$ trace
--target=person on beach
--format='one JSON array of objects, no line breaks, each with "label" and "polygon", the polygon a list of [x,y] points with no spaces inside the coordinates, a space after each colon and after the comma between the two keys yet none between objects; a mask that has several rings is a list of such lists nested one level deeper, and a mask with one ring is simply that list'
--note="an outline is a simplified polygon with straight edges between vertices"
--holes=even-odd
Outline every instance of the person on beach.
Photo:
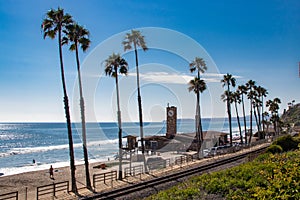
[{"label": "person on beach", "polygon": [[52,179],[54,179],[54,175],[53,174],[54,170],[51,164],[49,171],[50,177]]}]

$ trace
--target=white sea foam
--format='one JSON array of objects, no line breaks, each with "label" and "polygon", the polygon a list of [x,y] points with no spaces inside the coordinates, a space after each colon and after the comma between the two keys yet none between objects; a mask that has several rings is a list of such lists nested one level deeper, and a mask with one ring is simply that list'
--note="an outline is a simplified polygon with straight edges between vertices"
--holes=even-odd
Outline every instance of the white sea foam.
[{"label": "white sea foam", "polygon": [[[69,161],[65,161],[67,162],[60,162],[44,164],[39,164],[39,163],[27,165],[26,166],[18,167],[0,168],[0,174],[4,174],[1,176],[7,176],[24,173],[28,172],[44,170],[48,170],[51,164],[56,170],[57,168],[66,167],[70,165]],[[109,159],[107,158],[112,159],[113,157],[111,156],[107,156],[101,159],[91,159],[89,162],[91,163],[107,161]],[[84,164],[84,161],[82,160],[77,160],[75,161],[76,165],[80,165]]]},{"label": "white sea foam", "polygon": [[[3,153],[0,153],[0,157],[13,156],[11,155],[24,154],[37,153],[49,151],[56,150],[68,149],[69,147],[68,143],[63,145],[44,146],[36,147],[32,147],[16,148],[12,148],[8,151]],[[116,139],[112,140],[107,140],[97,141],[87,142],[88,146],[96,146],[110,144],[117,144],[118,140],[119,139]],[[73,148],[78,148],[82,147],[82,143],[77,143],[73,145],[75,147]]]}]

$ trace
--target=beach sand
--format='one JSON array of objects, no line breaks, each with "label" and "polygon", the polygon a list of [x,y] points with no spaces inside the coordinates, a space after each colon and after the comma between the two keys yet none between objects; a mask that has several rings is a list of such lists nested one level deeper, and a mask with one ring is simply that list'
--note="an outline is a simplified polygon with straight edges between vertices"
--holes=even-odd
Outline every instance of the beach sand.
[{"label": "beach sand", "polygon": [[[70,181],[70,171],[69,167],[55,168],[55,164],[53,165],[54,171],[54,180],[50,179],[49,170],[36,171],[13,175],[0,177],[0,195],[3,194],[18,191],[20,200],[30,199],[36,199],[36,193],[37,187],[50,184],[66,181]],[[99,183],[95,189],[96,192],[100,192],[102,191],[111,189],[112,187],[116,188],[130,183],[136,182],[147,179],[153,177],[153,175],[158,176],[162,174],[168,173],[172,171],[193,165],[198,165],[204,162],[208,162],[229,156],[235,156],[232,154],[228,154],[206,159],[199,160],[195,160],[192,162],[181,165],[175,165],[159,171],[155,172],[153,170],[150,174],[144,174],[141,176],[134,177],[130,177],[122,181],[115,181],[111,184]],[[78,191],[81,196],[92,195],[92,191],[87,190],[85,187],[85,174],[84,165],[77,165],[76,168],[76,175]],[[93,181],[92,178],[93,174],[98,174],[115,170],[118,171],[117,159],[113,161],[105,162],[107,164],[116,164],[105,169],[95,168],[94,167],[102,163],[90,163],[90,168],[91,182]],[[78,197],[72,193],[60,192],[54,199],[78,199]],[[178,154],[174,152],[166,152],[159,155],[164,159],[170,159],[174,161],[175,157],[181,156],[183,154]],[[255,146],[249,149],[245,149],[236,153],[237,154],[242,153],[256,149],[270,144],[266,143],[264,144]],[[132,166],[140,165],[144,164],[141,162],[133,162]],[[129,166],[128,161],[129,160],[125,160],[126,164],[123,165],[123,169]],[[52,197],[48,195],[40,199],[52,199]]]},{"label": "beach sand", "polygon": [[[71,186],[70,172],[70,168],[68,167],[55,168],[55,164],[52,164],[54,171],[54,179],[50,178],[49,170],[44,170],[28,172],[23,173],[14,175],[4,176],[0,176],[0,195],[12,192],[19,191],[19,200],[26,199],[36,199],[37,187],[51,184],[61,182],[68,181]],[[93,174],[98,174],[108,172],[115,170],[118,171],[118,160],[111,161],[94,163],[90,163],[89,167],[90,171],[91,181],[93,187]],[[76,181],[78,190],[81,195],[88,195],[93,193],[86,189],[85,182],[85,170],[84,165],[76,165]],[[67,194],[66,192],[60,192],[55,199],[78,199],[75,195],[71,193]],[[96,193],[104,190],[109,190],[112,186],[109,184],[99,183],[96,188]],[[170,152],[166,153],[162,153],[161,156],[165,159],[170,158],[174,158],[175,156],[179,156],[183,155]],[[121,186],[128,183],[129,181],[134,182],[134,180],[127,179],[126,181],[114,181],[113,187]],[[94,166],[98,166],[103,163],[109,166],[110,165],[112,166],[105,169],[97,168]],[[125,167],[129,167],[129,160],[123,160],[123,171]],[[132,166],[142,165],[142,162],[133,162]],[[45,195],[45,199],[51,199],[51,197]]]}]

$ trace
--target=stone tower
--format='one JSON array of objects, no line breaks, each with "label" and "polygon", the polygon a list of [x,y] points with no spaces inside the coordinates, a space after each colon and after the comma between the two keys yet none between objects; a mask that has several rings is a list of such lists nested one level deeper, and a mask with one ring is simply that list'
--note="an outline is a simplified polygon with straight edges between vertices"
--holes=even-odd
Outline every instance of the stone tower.
[{"label": "stone tower", "polygon": [[177,107],[173,106],[169,107],[169,105],[166,109],[167,117],[167,128],[166,137],[169,139],[173,139],[175,136],[177,132]]}]

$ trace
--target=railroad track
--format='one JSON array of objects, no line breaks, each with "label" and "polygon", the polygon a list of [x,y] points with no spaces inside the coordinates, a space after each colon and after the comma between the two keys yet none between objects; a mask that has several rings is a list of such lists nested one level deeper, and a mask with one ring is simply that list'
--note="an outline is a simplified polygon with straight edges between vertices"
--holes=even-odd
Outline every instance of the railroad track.
[{"label": "railroad track", "polygon": [[111,191],[104,192],[95,194],[91,197],[87,197],[83,198],[84,200],[101,199],[114,199],[116,198],[121,199],[121,198],[131,194],[137,192],[151,188],[155,188],[153,187],[170,182],[176,181],[180,179],[199,174],[215,168],[219,167],[223,165],[232,163],[244,158],[250,155],[260,154],[260,153],[264,152],[267,147],[263,147],[263,148],[249,152],[244,153],[236,156],[215,161],[215,162],[197,166],[191,167],[182,171],[176,172],[160,177],[154,178],[150,180],[144,181],[131,185],[111,190]]}]

